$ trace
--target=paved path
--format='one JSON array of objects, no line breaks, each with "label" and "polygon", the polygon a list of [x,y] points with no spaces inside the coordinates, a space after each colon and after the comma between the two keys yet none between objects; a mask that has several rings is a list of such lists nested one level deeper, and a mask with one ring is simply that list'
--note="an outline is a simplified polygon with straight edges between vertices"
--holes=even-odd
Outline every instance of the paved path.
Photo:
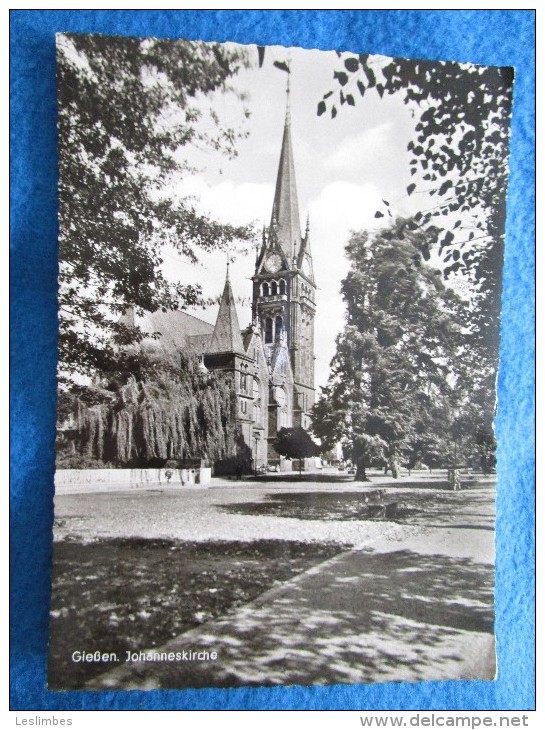
[{"label": "paved path", "polygon": [[452,679],[493,679],[496,673],[493,628],[493,586],[494,532],[488,527],[476,525],[458,526],[453,523],[380,538],[367,547],[359,546],[321,564],[220,619],[212,621],[182,635],[160,649],[166,652],[201,651],[218,652],[217,661],[197,662],[180,661],[127,663],[88,683],[87,689],[142,689],[253,685],[358,683]]}]

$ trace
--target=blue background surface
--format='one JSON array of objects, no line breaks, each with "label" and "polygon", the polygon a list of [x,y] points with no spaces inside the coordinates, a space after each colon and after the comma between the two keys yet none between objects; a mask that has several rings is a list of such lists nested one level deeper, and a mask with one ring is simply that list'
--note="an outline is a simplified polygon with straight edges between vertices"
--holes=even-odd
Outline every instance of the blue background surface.
[{"label": "blue background surface", "polygon": [[[535,36],[533,10],[380,11],[282,10],[121,11],[117,10],[11,11],[11,654],[11,709],[448,709],[532,709],[534,705],[534,223]],[[445,682],[348,686],[93,693],[79,692],[53,693],[46,690],[46,670],[54,463],[57,255],[56,188],[55,31],[170,37],[359,51],[414,58],[445,59],[516,67],[502,314],[502,336],[498,394],[498,491],[496,617],[499,671],[495,682]]]}]

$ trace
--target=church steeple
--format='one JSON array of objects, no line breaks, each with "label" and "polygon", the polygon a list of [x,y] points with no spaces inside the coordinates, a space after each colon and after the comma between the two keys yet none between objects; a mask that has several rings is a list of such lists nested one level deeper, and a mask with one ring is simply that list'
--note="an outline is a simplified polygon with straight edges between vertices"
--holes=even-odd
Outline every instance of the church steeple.
[{"label": "church steeple", "polygon": [[305,234],[302,240],[300,249],[296,264],[297,268],[302,271],[309,280],[314,283],[312,256],[310,248],[310,221],[308,213],[306,223]]},{"label": "church steeple", "polygon": [[288,100],[270,227],[257,262],[253,282],[253,315],[259,320],[264,348],[274,363],[276,354],[288,350],[293,378],[293,424],[308,428],[315,397],[314,382],[314,326],[316,286],[313,273],[312,257],[310,249],[310,224],[308,220],[302,237],[294,167],[288,90]]},{"label": "church steeple", "polygon": [[229,278],[229,264],[227,264],[227,270],[225,283],[219,310],[215,326],[208,351],[209,353],[230,352],[244,353],[244,349],[234,298]]},{"label": "church steeple", "polygon": [[301,232],[293,156],[291,134],[291,123],[289,101],[289,88],[288,86],[286,114],[281,151],[276,183],[275,194],[272,211],[269,240],[281,248],[288,261],[292,260],[294,244],[299,251],[301,241]]}]

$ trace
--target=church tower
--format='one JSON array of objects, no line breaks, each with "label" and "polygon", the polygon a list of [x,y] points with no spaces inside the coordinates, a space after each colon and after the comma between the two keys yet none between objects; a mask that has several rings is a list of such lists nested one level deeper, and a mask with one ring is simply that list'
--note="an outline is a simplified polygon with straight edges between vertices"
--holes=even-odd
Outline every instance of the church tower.
[{"label": "church tower", "polygon": [[255,273],[253,280],[253,316],[260,324],[266,355],[272,358],[277,343],[286,341],[294,379],[293,408],[293,424],[308,428],[310,424],[310,412],[315,400],[314,373],[314,327],[316,283],[314,279],[308,218],[304,235],[301,231],[292,147],[288,89],[288,101],[270,225],[268,231],[264,230],[261,248],[257,255]]}]

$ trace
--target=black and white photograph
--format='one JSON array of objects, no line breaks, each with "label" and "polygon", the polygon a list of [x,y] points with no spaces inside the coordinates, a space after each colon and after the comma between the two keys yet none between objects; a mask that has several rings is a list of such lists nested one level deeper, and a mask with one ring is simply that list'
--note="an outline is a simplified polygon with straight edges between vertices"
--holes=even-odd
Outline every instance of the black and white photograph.
[{"label": "black and white photograph", "polygon": [[173,689],[216,687],[359,684],[494,679],[497,671],[494,626],[496,447],[494,427],[513,69],[335,51],[99,35],[57,34],[59,196],[59,348],[53,568],[48,683],[52,690]]}]

